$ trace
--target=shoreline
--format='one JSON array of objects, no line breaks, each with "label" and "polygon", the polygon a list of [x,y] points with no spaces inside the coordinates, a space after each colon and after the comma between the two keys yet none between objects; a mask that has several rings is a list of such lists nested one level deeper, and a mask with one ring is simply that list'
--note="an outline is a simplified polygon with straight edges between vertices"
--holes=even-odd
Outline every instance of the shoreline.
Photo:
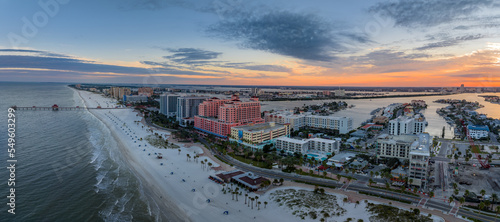
[{"label": "shoreline", "polygon": [[[145,169],[137,169],[136,167],[132,166],[131,161],[135,162],[135,160],[130,157],[131,153],[124,147],[126,146],[122,140],[107,122],[98,115],[91,110],[88,110],[88,112],[107,127],[114,139],[117,143],[122,154],[123,159],[128,163],[128,167],[137,179],[138,179],[142,189],[140,193],[145,197],[148,204],[150,208],[150,212],[152,211],[151,207],[151,203],[157,206],[160,212],[151,212],[155,214],[157,221],[190,221],[186,214],[179,215],[175,215],[174,219],[172,215],[165,215],[161,209],[172,209],[172,212],[179,214],[179,213],[184,212],[174,203],[170,203],[172,202],[168,194],[163,192],[155,186],[155,185],[148,181],[148,177],[141,176],[145,174],[152,177]],[[77,90],[70,87],[73,90],[78,94],[81,100],[82,100],[86,107],[88,107],[87,99],[86,101],[80,93],[80,90]],[[158,197],[165,196],[165,199]],[[169,202],[165,204],[165,200]],[[159,206],[163,205],[163,207]]]}]

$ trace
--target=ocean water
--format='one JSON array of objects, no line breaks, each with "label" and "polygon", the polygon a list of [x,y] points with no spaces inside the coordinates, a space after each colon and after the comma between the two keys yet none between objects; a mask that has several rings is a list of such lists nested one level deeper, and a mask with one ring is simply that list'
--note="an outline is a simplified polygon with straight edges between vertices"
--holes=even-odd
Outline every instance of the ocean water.
[{"label": "ocean water", "polygon": [[107,127],[87,111],[16,111],[16,118],[16,216],[8,213],[7,199],[8,191],[7,180],[9,176],[6,168],[7,164],[7,110],[11,105],[24,106],[51,106],[56,103],[60,106],[83,106],[82,99],[64,84],[52,83],[0,83],[0,118],[2,119],[0,127],[0,143],[2,148],[0,154],[1,165],[0,176],[0,192],[1,196],[0,221],[156,221],[156,216],[151,211],[141,192],[141,183],[123,161],[116,142]]}]

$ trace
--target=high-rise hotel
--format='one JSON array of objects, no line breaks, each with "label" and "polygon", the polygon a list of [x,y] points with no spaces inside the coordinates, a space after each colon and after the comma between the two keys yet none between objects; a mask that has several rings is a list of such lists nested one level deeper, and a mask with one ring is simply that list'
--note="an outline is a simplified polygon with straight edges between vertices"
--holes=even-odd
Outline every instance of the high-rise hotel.
[{"label": "high-rise hotel", "polygon": [[231,132],[231,127],[246,125],[250,123],[256,124],[260,123],[264,123],[264,119],[261,118],[260,103],[257,98],[251,98],[249,102],[242,102],[237,95],[233,95],[231,99],[222,100],[217,98],[212,98],[205,101],[199,105],[199,115],[194,118],[194,128],[202,132],[215,135],[219,137],[226,138]]}]

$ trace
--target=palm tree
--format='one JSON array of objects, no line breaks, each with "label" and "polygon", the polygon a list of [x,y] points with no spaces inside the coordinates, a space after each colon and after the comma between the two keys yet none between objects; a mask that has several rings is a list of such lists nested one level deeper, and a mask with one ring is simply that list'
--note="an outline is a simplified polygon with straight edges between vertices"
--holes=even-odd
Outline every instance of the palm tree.
[{"label": "palm tree", "polygon": [[264,202],[265,207],[265,209],[268,203],[267,201]]},{"label": "palm tree", "polygon": [[485,201],[484,202],[485,206],[488,210],[489,208],[489,207],[491,204],[492,203],[488,200],[487,200]]},{"label": "palm tree", "polygon": [[483,197],[486,193],[486,192],[483,188],[480,192],[480,193]]},{"label": "palm tree", "polygon": [[256,202],[258,203],[257,206],[258,206],[258,210],[260,210],[260,206],[261,202],[260,201]]},{"label": "palm tree", "polygon": [[459,204],[464,204],[465,202],[465,198],[463,197],[461,197],[459,201],[461,203]]},{"label": "palm tree", "polygon": [[429,194],[429,198],[435,197],[434,196],[434,192],[432,190]]},{"label": "palm tree", "polygon": [[449,199],[450,206],[453,201],[454,200],[453,197],[450,196]]},{"label": "palm tree", "polygon": [[186,154],[187,158],[188,162],[190,158],[191,158],[189,154]]},{"label": "palm tree", "polygon": [[452,184],[452,185],[454,189],[457,189],[458,185],[455,183]]},{"label": "palm tree", "polygon": [[210,162],[208,162],[209,170],[211,169],[212,163]]},{"label": "palm tree", "polygon": [[313,175],[314,170],[313,172],[313,170],[309,170],[309,174],[312,175]]},{"label": "palm tree", "polygon": [[324,179],[325,177],[326,179],[327,173],[325,170],[323,173]]},{"label": "palm tree", "polygon": [[375,176],[377,176],[377,177],[381,174],[378,172],[379,171],[375,172]]},{"label": "palm tree", "polygon": [[345,203],[348,202],[348,198],[346,196],[343,200],[343,207]]},{"label": "palm tree", "polygon": [[251,209],[253,209],[253,204],[254,198],[250,198],[251,202],[252,202],[251,205]]},{"label": "palm tree", "polygon": [[285,179],[281,178],[278,180],[280,181],[280,185],[282,185],[284,181],[284,180]]},{"label": "palm tree", "polygon": [[481,210],[485,207],[485,203],[483,202],[481,202],[478,206],[479,209]]},{"label": "palm tree", "polygon": [[245,194],[245,204],[247,204],[247,200],[248,194]]},{"label": "palm tree", "polygon": [[498,195],[495,193],[493,193],[492,196],[492,204],[495,204],[496,203],[498,199]]},{"label": "palm tree", "polygon": [[470,193],[469,190],[465,190],[464,196],[469,196]]},{"label": "palm tree", "polygon": [[[256,202],[259,198],[258,196],[255,196],[255,197]],[[257,206],[257,201],[256,204]]]},{"label": "palm tree", "polygon": [[239,189],[240,188],[236,188],[235,191],[236,197],[236,201],[238,201],[238,197],[239,191],[238,193]]},{"label": "palm tree", "polygon": [[357,201],[355,203],[355,207],[356,209],[357,205],[361,204],[359,203],[361,202]]},{"label": "palm tree", "polygon": [[337,174],[337,180],[339,180],[339,182],[342,176],[339,174]]},{"label": "palm tree", "polygon": [[178,155],[180,155],[181,149],[178,149]]},{"label": "palm tree", "polygon": [[370,186],[372,185],[374,181],[370,178],[368,182]]},{"label": "palm tree", "polygon": [[390,184],[387,182],[385,183],[386,189],[389,189],[390,188]]}]

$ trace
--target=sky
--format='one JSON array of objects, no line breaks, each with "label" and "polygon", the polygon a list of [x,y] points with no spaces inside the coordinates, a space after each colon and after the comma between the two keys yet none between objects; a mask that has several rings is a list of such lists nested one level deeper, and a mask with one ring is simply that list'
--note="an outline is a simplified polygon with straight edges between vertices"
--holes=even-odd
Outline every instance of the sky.
[{"label": "sky", "polygon": [[472,87],[500,87],[500,0],[399,0],[385,1],[313,0],[309,1],[295,0],[255,1],[235,0],[47,0],[30,1],[0,0],[0,81],[103,83],[235,85],[320,86],[363,86],[412,87],[425,86],[444,87],[464,85]]}]

